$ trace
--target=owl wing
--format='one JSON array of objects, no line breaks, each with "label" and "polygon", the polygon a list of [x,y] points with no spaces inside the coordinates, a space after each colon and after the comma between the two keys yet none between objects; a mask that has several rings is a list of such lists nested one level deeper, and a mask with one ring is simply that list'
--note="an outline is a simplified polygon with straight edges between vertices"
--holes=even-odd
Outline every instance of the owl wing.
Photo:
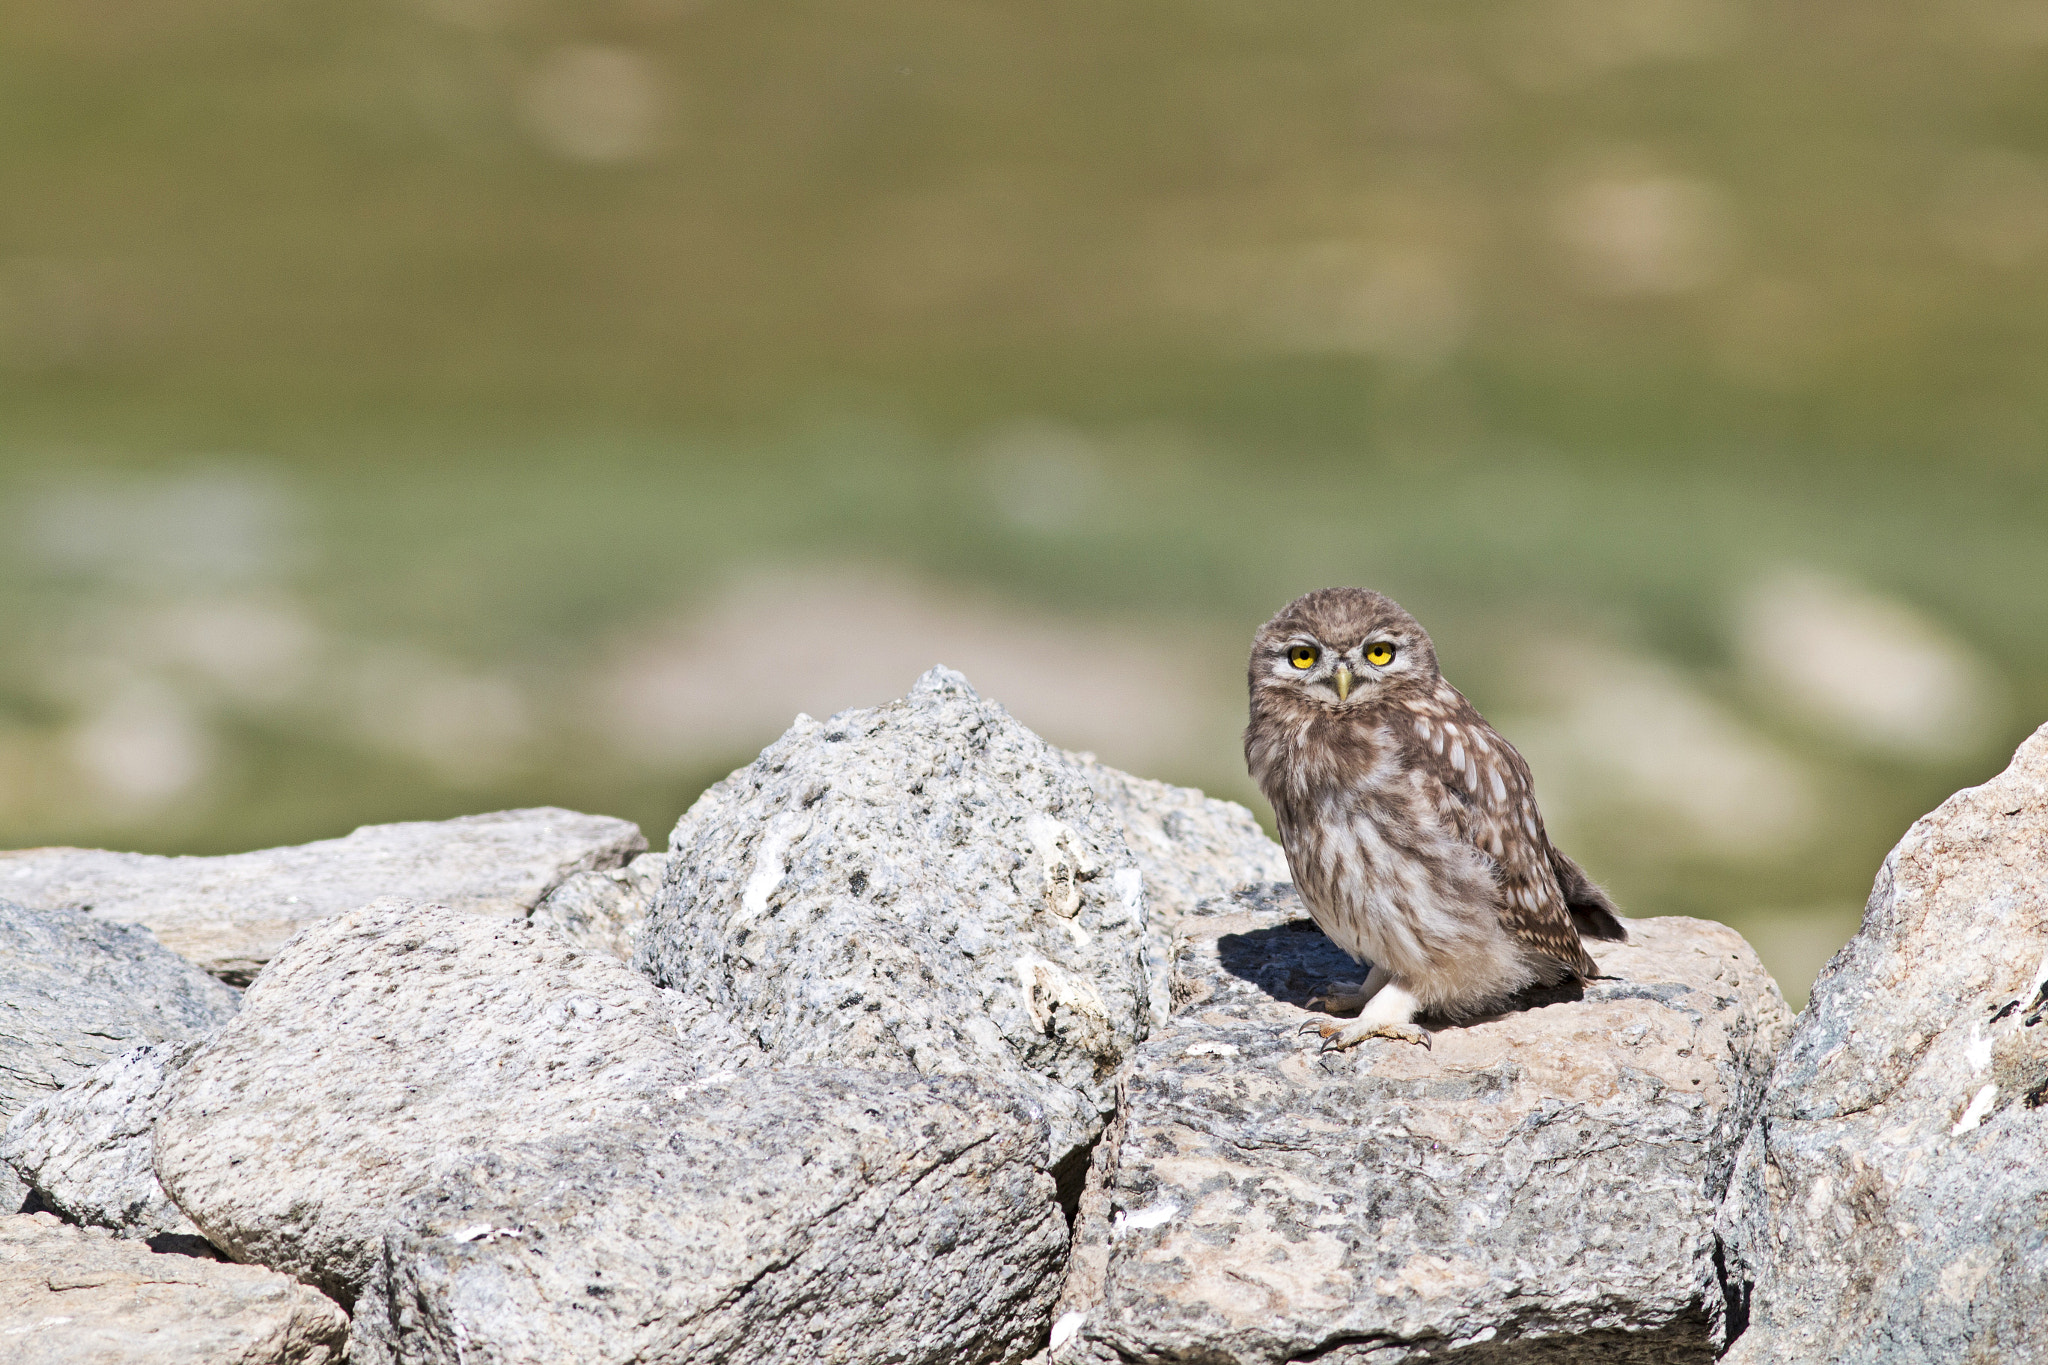
[{"label": "owl wing", "polygon": [[1529,769],[1520,755],[1449,683],[1441,683],[1434,696],[1408,706],[1413,717],[1414,764],[1443,788],[1442,810],[1450,826],[1494,865],[1499,892],[1495,905],[1504,928],[1523,946],[1585,980],[1600,973],[1587,952],[1560,883],[1535,799]]}]

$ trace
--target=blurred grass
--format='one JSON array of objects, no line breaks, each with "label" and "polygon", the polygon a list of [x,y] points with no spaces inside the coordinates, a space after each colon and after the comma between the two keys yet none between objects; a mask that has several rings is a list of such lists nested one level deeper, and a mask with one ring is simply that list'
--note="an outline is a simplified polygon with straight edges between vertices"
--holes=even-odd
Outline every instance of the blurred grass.
[{"label": "blurred grass", "polygon": [[[659,836],[698,787],[747,753],[638,764],[592,739],[582,679],[617,642],[756,566],[874,561],[1076,620],[1126,616],[1236,639],[1304,587],[1361,580],[1395,593],[1431,626],[1451,675],[1504,722],[1527,710],[1528,639],[1604,640],[1667,665],[1814,776],[1825,816],[1811,839],[1765,856],[1708,855],[1645,839],[1622,794],[1571,831],[1631,911],[1713,914],[1755,934],[1795,997],[1904,825],[1959,785],[1985,777],[2048,707],[2048,85],[2048,9],[2026,0],[1761,5],[1727,0],[1095,5],[722,4],[715,0],[162,0],[22,0],[0,34],[0,490],[17,524],[0,587],[0,842],[76,841],[207,852],[335,834],[356,823],[547,800],[618,812]],[[212,469],[277,482],[290,546],[237,591],[281,593],[337,639],[411,650],[519,689],[537,727],[511,760],[465,776],[373,742],[313,705],[193,700],[216,757],[204,780],[171,801],[95,805],[63,766],[90,689],[58,668],[97,613],[222,589],[22,549],[38,502],[94,473],[135,485]],[[1995,737],[1932,762],[1879,756],[1774,711],[1741,676],[1736,597],[1780,563],[1825,568],[1920,609],[1982,654],[2009,694]],[[1038,520],[1017,518],[990,451],[1019,426],[1079,442],[1084,476]],[[1161,775],[1247,795],[1224,730]],[[1199,668],[1232,689],[1236,664],[1191,643],[1185,658],[1103,665]]]}]

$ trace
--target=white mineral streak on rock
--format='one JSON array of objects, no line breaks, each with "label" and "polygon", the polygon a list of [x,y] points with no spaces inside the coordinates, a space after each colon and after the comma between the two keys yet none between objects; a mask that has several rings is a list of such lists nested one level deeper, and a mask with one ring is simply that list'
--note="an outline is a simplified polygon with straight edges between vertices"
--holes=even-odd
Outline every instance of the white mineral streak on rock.
[{"label": "white mineral streak on rock", "polygon": [[554,888],[578,872],[618,867],[647,846],[637,828],[626,821],[541,807],[442,820],[361,827],[344,838],[220,857],[171,857],[68,848],[35,849],[0,853],[0,896],[32,907],[81,909],[102,920],[145,925],[166,945],[225,981],[245,984],[304,924],[354,909],[382,895],[402,895],[482,915],[523,918]]},{"label": "white mineral streak on rock", "polygon": [[1114,1228],[1120,1232],[1139,1231],[1161,1226],[1172,1220],[1180,1211],[1179,1206],[1170,1202],[1164,1202],[1136,1212],[1119,1213],[1114,1220]]},{"label": "white mineral streak on rock", "polygon": [[154,1253],[137,1242],[118,1240],[105,1230],[70,1227],[48,1213],[0,1217],[0,1356],[11,1365],[328,1365],[341,1359],[349,1321],[340,1307],[314,1290],[266,1269],[189,1256]]},{"label": "white mineral streak on rock", "polygon": [[1959,1136],[1976,1128],[1990,1112],[1996,1100],[1998,1089],[1996,1082],[1984,1085],[1971,1099],[1951,1130],[1951,1136]]},{"label": "white mineral streak on rock", "polygon": [[[1042,861],[1046,908],[1062,918],[1071,919],[1079,912],[1082,899],[1079,881],[1084,877],[1093,875],[1094,869],[1078,846],[1074,833],[1061,822],[1041,812],[1033,812],[1026,819],[1026,834]],[[1137,869],[1119,869],[1118,877]]]},{"label": "white mineral streak on rock", "polygon": [[789,871],[788,856],[791,845],[810,828],[810,816],[803,812],[787,812],[773,817],[754,854],[754,868],[748,879],[741,898],[739,923],[757,919],[767,912],[770,898],[781,885]]},{"label": "white mineral streak on rock", "polygon": [[1984,1031],[1981,1021],[1972,1021],[1971,1036],[1964,1049],[1964,1056],[1973,1072],[1982,1072],[1990,1063],[1993,1054],[1994,1044],[1992,1037]]},{"label": "white mineral streak on rock", "polygon": [[1436,1034],[1433,1050],[1376,1039],[1347,1054],[1322,1054],[1297,1032],[1306,999],[1332,979],[1356,979],[1357,967],[1313,927],[1290,886],[1261,883],[1180,921],[1174,1015],[1139,1047],[1124,1078],[1124,1102],[1094,1154],[1060,1311],[1082,1317],[1060,1362],[1195,1359],[1230,1365],[1341,1357],[1332,1343],[1371,1342],[1355,1359],[1376,1364],[1441,1359],[1448,1343],[1486,1344],[1503,1359],[1710,1360],[1710,1315],[1720,1302],[1711,1218],[1790,1013],[1748,946],[1726,927],[1683,918],[1631,921],[1629,943],[1589,945],[1608,976],[1569,998]]},{"label": "white mineral streak on rock", "polygon": [[[1137,870],[1112,810],[1098,800],[1087,773],[948,670],[933,669],[900,701],[798,726],[721,784],[677,828],[668,878],[634,960],[658,982],[709,1002],[760,1041],[775,1064],[977,1075],[1043,1106],[1052,1126],[1055,1165],[1086,1148],[1113,1104],[1114,1076],[1164,992],[1147,967],[1163,957],[1163,939],[1123,892],[1119,874]],[[992,1055],[986,1024],[992,1024],[1003,1048]]]},{"label": "white mineral streak on rock", "polygon": [[1882,865],[1859,934],[1829,964],[1775,1067],[1760,1122],[1745,1140],[1719,1221],[1736,1298],[1747,1298],[1751,1324],[1726,1357],[1737,1365],[1849,1359],[1876,1364],[1965,1359],[1989,1349],[2001,1360],[2048,1359],[2048,1273],[2036,1211],[2048,1197],[2048,1170],[2038,1158],[2048,1139],[2048,1019],[2043,1016],[2048,940],[2048,726],[2022,744],[2009,767],[1986,784],[1959,792],[1910,830]]},{"label": "white mineral streak on rock", "polygon": [[1193,1044],[1186,1048],[1183,1055],[1192,1057],[1207,1056],[1227,1058],[1238,1056],[1240,1049],[1234,1044],[1210,1040],[1205,1040]]}]

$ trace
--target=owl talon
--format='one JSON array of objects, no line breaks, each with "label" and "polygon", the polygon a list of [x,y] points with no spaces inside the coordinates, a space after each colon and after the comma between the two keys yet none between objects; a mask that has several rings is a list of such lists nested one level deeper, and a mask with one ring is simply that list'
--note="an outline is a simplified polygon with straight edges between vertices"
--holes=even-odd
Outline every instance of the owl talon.
[{"label": "owl talon", "polygon": [[1365,983],[1332,981],[1325,984],[1322,991],[1306,1001],[1306,1008],[1333,1014],[1353,1014],[1364,1008],[1373,994],[1366,989]]},{"label": "owl talon", "polygon": [[1327,1052],[1345,1050],[1373,1037],[1383,1037],[1421,1045],[1426,1049],[1432,1049],[1432,1034],[1415,1024],[1389,1021],[1375,1022],[1356,1020],[1344,1025],[1328,1024],[1318,1028],[1324,1039],[1320,1051]]}]

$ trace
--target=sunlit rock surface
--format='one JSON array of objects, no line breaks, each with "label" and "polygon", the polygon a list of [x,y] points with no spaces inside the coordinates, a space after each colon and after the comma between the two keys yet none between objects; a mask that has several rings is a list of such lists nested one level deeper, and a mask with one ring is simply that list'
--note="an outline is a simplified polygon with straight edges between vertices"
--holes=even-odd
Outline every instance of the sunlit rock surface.
[{"label": "sunlit rock surface", "polygon": [[663,1362],[776,1359],[1008,1363],[1038,1348],[1066,1256],[1065,1224],[1047,1168],[1046,1120],[1029,1100],[971,1078],[769,1068],[762,1053],[690,999],[662,989],[606,953],[574,949],[548,930],[389,899],[307,929],[252,986],[237,1020],[187,1062],[154,1134],[163,1187],[218,1247],[322,1287],[354,1311],[354,1361]]},{"label": "sunlit rock surface", "polygon": [[1121,824],[1127,845],[1143,874],[1148,909],[1154,919],[1167,928],[1206,898],[1226,895],[1248,884],[1292,880],[1283,849],[1261,830],[1251,812],[1241,805],[1207,796],[1199,790],[1133,776],[1084,755],[1074,755],[1095,792]]},{"label": "sunlit rock surface", "polygon": [[109,1229],[122,1236],[146,1240],[158,1250],[202,1251],[203,1235],[165,1195],[154,1173],[154,1129],[179,1069],[200,1049],[200,1041],[155,1043],[114,1058],[79,1081],[19,1112],[0,1139],[0,1154],[34,1190],[44,1206],[73,1221]]},{"label": "sunlit rock surface", "polygon": [[341,1359],[349,1322],[341,1309],[316,1291],[268,1269],[180,1255],[154,1253],[138,1242],[119,1240],[105,1230],[71,1227],[46,1213],[0,1217],[0,1356],[13,1365],[328,1365]]},{"label": "sunlit rock surface", "polygon": [[1752,951],[1728,928],[1687,918],[1631,921],[1629,943],[1589,945],[1609,978],[1503,1017],[1437,1032],[1432,1050],[1384,1039],[1328,1055],[1298,1033],[1305,1001],[1329,979],[1357,979],[1357,968],[1306,918],[1292,887],[1276,884],[1203,905],[1207,913],[1181,922],[1172,1019],[1140,1047],[1123,1079],[1121,1112],[1095,1153],[1054,1338],[1053,1361],[1201,1360],[1205,1362],[1496,1360],[1708,1361],[1721,1300],[1712,1216],[1790,1013]]},{"label": "sunlit rock surface", "polygon": [[452,820],[365,826],[342,838],[218,857],[169,857],[66,847],[0,852],[0,896],[38,907],[79,909],[105,921],[146,925],[165,945],[228,982],[244,985],[304,924],[357,908],[383,895],[403,895],[482,915],[523,918],[553,889],[574,873],[618,867],[647,846],[637,827],[625,821],[548,807],[468,816]]},{"label": "sunlit rock surface", "polygon": [[[103,922],[71,909],[33,909],[0,900],[0,1125],[27,1105],[81,1079],[102,1064],[140,1044],[203,1037],[235,1014],[236,993],[158,944],[144,928]],[[10,1167],[0,1163],[0,1213],[19,1209],[27,1192]]]},{"label": "sunlit rock surface", "polygon": [[1733,1362],[2048,1360],[2048,1162],[2048,887],[2048,726],[2024,742],[2003,774],[1954,796],[1911,828],[1879,871],[1860,932],[1822,974],[1770,1081],[1760,1121],[1745,1142],[1722,1217],[1733,1280],[1748,1297],[1749,1325],[1728,1356]]},{"label": "sunlit rock surface", "polygon": [[1112,1108],[1115,1076],[1151,1018],[1164,1013],[1163,939],[1148,923],[1143,880],[1116,819],[1075,761],[978,696],[958,673],[934,668],[902,700],[817,721],[806,717],[752,763],[710,790],[678,832],[665,885],[634,960],[658,982],[709,1002],[753,1037],[777,1064],[977,1076],[1033,1101],[1052,1124],[1052,1164],[1075,1170]]}]

